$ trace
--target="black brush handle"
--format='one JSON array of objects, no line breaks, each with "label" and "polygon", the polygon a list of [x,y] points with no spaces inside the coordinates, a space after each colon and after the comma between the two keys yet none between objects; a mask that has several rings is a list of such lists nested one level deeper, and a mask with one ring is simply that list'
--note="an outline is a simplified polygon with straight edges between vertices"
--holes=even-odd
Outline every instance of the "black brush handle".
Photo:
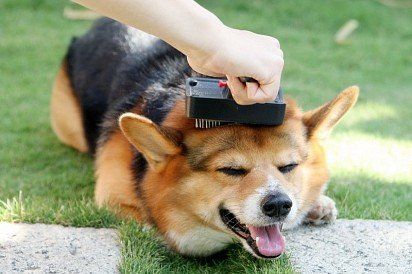
[{"label": "black brush handle", "polygon": [[275,101],[263,104],[243,105],[239,105],[232,99],[228,97],[228,88],[219,85],[219,79],[211,78],[188,78],[186,82],[186,113],[187,117],[195,119],[202,119],[241,124],[245,124],[266,125],[273,126],[282,124],[284,118],[286,106],[284,100],[281,88]]}]

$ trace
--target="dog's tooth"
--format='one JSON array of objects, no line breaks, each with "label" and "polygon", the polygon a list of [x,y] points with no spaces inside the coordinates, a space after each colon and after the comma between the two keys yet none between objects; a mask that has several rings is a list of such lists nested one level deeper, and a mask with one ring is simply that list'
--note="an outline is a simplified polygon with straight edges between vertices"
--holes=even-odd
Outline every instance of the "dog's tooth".
[{"label": "dog's tooth", "polygon": [[256,245],[258,245],[260,238],[258,237],[256,237],[256,241],[255,239],[256,243]]},{"label": "dog's tooth", "polygon": [[283,223],[281,223],[279,224],[280,230],[281,232],[283,228]]}]

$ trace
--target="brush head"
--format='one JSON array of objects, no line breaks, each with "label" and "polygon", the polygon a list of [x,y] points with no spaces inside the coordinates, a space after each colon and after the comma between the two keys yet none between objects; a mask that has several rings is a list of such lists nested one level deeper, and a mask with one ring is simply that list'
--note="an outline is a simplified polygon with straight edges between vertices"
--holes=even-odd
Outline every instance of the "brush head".
[{"label": "brush head", "polygon": [[229,123],[274,126],[279,125],[283,123],[286,105],[283,100],[283,93],[281,89],[279,91],[275,101],[263,104],[243,105],[238,105],[232,97],[229,89],[226,85],[222,85],[221,79],[209,78],[202,78],[188,78],[186,82],[186,115],[190,118],[196,119],[195,127],[202,128],[207,128]]}]

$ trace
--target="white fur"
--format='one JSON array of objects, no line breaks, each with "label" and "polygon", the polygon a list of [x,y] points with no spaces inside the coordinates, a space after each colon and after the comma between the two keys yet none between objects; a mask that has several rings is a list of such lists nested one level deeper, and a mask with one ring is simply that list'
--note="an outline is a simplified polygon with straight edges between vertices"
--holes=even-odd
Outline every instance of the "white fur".
[{"label": "white fur", "polygon": [[[288,226],[289,224],[295,226],[295,221],[298,210],[298,204],[296,199],[294,195],[282,187],[279,180],[268,174],[267,183],[263,186],[255,190],[256,191],[245,200],[243,213],[241,217],[242,221],[249,224],[262,225],[268,225],[268,217],[263,214],[261,208],[261,202],[266,195],[279,191],[283,192],[288,195],[292,202],[292,207],[290,212],[285,220],[285,225]],[[233,212],[237,215],[237,212]]]},{"label": "white fur", "polygon": [[[267,189],[264,187],[255,190],[255,192],[246,199],[244,205],[243,213],[241,217],[242,221],[249,224],[257,224],[261,216],[263,217],[263,215],[261,209],[260,204],[267,192]],[[237,217],[238,216],[237,212],[234,212]]]},{"label": "white fur", "polygon": [[191,229],[183,234],[172,231],[168,231],[166,236],[175,243],[179,252],[187,255],[198,256],[207,256],[219,251],[225,248],[229,244],[234,242],[233,237],[226,233],[221,232],[205,227],[198,226]]},{"label": "white fur", "polygon": [[315,203],[313,207],[309,212],[309,213],[315,211],[316,215],[319,215],[318,219],[312,219],[308,217],[305,220],[305,222],[308,222],[314,225],[321,225],[334,222],[336,220],[338,212],[336,208],[335,203],[332,199],[324,195],[321,195],[317,202]]}]

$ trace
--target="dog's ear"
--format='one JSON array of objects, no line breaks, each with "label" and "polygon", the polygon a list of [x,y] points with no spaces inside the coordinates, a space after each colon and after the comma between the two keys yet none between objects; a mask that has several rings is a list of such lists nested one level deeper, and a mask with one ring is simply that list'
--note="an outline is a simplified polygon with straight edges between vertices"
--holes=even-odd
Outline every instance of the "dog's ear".
[{"label": "dog's ear", "polygon": [[311,111],[305,112],[303,116],[303,123],[307,126],[308,130],[308,138],[315,137],[322,139],[326,138],[331,131],[338,123],[341,119],[353,106],[356,102],[358,97],[359,89],[356,85],[348,88],[343,91],[336,97],[331,101],[318,108]]},{"label": "dog's ear", "polygon": [[159,172],[162,171],[171,157],[180,153],[182,148],[179,145],[181,138],[181,133],[175,130],[158,126],[149,119],[133,113],[125,113],[120,117],[119,122],[120,127],[126,137],[135,148],[140,151],[153,169]]}]

